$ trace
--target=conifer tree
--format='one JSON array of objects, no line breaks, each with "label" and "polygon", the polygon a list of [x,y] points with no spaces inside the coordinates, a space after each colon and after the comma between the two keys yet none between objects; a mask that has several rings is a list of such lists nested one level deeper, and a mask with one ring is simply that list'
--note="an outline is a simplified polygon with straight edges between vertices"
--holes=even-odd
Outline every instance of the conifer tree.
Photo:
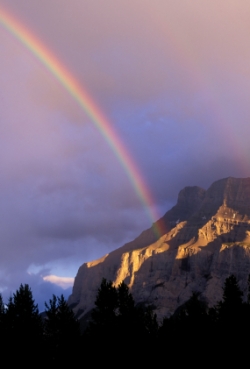
[{"label": "conifer tree", "polygon": [[6,324],[5,320],[6,316],[6,311],[2,296],[0,293],[0,330],[2,334],[2,337],[6,337]]},{"label": "conifer tree", "polygon": [[6,310],[4,304],[3,299],[1,293],[0,295],[0,325],[2,325],[4,318]]},{"label": "conifer tree", "polygon": [[[223,300],[219,302],[216,308],[217,312],[216,335],[220,340],[226,340],[233,335],[234,337],[236,336],[240,337],[240,336],[245,325],[244,317],[245,313],[245,306],[243,303],[243,293],[240,289],[238,285],[238,281],[234,275],[230,275],[225,281],[223,289]],[[233,341],[230,341],[231,349]],[[239,338],[236,342],[239,343]]]},{"label": "conifer tree", "polygon": [[242,296],[243,298],[243,293],[240,289],[238,285],[238,282],[235,276],[233,274],[226,278],[223,289],[223,299],[224,300],[219,303],[219,307],[220,313],[226,316],[231,316],[239,313],[239,312],[242,307],[243,301]]},{"label": "conifer tree", "polygon": [[71,358],[71,364],[72,362],[73,352],[77,352],[77,348],[79,343],[80,335],[80,330],[79,323],[75,316],[73,312],[68,305],[63,295],[61,297],[57,297],[53,294],[52,299],[49,300],[49,304],[45,303],[46,312],[45,327],[45,335],[49,354],[49,358],[56,362],[61,361],[65,363],[65,360]]},{"label": "conifer tree", "polygon": [[23,354],[23,359],[25,359],[25,350],[29,347],[31,351],[32,349],[34,354],[41,349],[43,341],[43,326],[41,318],[39,314],[38,307],[33,298],[32,292],[28,284],[21,284],[18,290],[9,299],[6,310],[5,317],[5,323],[7,335],[6,340]]},{"label": "conifer tree", "polygon": [[119,284],[117,288],[113,285],[112,281],[108,281],[103,278],[95,301],[95,307],[92,312],[92,319],[88,326],[86,334],[95,341],[98,340],[103,345],[107,342],[107,338],[115,337],[115,344],[121,342],[126,337],[130,337],[131,344],[135,340],[145,341],[157,333],[158,327],[156,316],[150,307],[143,308],[136,306],[133,297],[124,281]]},{"label": "conifer tree", "polygon": [[95,302],[95,307],[92,312],[92,318],[94,325],[100,327],[98,328],[109,326],[110,329],[113,324],[116,317],[118,306],[118,296],[116,288],[115,288],[110,280],[109,282],[104,278],[103,278],[99,289],[97,295]]}]

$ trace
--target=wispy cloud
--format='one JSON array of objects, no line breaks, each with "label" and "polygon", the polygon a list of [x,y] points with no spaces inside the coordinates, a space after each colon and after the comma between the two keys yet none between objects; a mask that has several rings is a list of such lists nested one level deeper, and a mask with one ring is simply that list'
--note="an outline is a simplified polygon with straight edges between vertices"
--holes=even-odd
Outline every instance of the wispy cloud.
[{"label": "wispy cloud", "polygon": [[66,277],[61,277],[54,275],[47,275],[49,276],[44,276],[43,279],[44,281],[52,283],[57,285],[63,288],[64,289],[66,289],[73,286],[74,280],[74,278]]}]

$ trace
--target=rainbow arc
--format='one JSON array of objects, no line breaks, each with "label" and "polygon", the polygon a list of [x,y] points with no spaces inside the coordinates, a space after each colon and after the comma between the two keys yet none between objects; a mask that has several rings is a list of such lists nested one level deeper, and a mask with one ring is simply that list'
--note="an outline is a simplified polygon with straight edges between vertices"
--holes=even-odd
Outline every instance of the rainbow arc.
[{"label": "rainbow arc", "polygon": [[160,218],[154,208],[154,203],[153,198],[137,166],[118,135],[115,131],[111,124],[98,107],[90,95],[78,82],[73,75],[39,39],[30,30],[11,14],[0,6],[0,25],[12,35],[41,62],[41,63],[68,92],[72,97],[86,113],[97,128],[106,141],[121,164],[128,176],[132,185],[136,192],[141,202],[145,208],[152,222],[156,236],[159,237],[163,232],[163,228],[159,221],[155,222]]}]

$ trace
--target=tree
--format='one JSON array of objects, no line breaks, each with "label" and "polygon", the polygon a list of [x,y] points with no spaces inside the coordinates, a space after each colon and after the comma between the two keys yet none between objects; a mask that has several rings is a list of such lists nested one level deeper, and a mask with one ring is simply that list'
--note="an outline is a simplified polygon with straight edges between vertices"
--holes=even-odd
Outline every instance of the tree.
[{"label": "tree", "polygon": [[[172,316],[168,318],[164,318],[161,326],[159,332],[160,341],[169,345],[178,345],[180,338],[187,335],[191,338],[185,344],[185,349],[191,349],[190,345],[194,344],[191,337],[199,337],[199,341],[197,341],[196,346],[198,346],[202,342],[204,343],[208,334],[209,326],[208,310],[207,305],[201,297],[199,292],[193,291],[191,297],[181,306],[180,306]],[[198,348],[201,350],[201,347]]]},{"label": "tree", "polygon": [[98,324],[100,327],[112,324],[112,323],[116,316],[116,312],[118,308],[118,296],[116,288],[115,288],[110,280],[109,282],[104,278],[103,278],[99,289],[97,295],[95,302],[95,306],[96,306],[93,310],[92,314],[92,318],[95,324]]},{"label": "tree", "polygon": [[35,331],[36,328],[41,328],[42,327],[41,323],[41,319],[39,315],[38,305],[35,302],[33,298],[32,292],[28,284],[21,284],[18,290],[13,294],[13,298],[11,296],[7,305],[7,309],[6,313],[8,322],[11,322],[11,326],[15,331],[17,333],[23,334],[24,329],[26,333]]},{"label": "tree", "polygon": [[52,299],[49,300],[49,304],[45,303],[45,311],[46,315],[45,322],[45,334],[49,356],[49,360],[50,359],[57,362],[61,360],[65,361],[66,357],[70,358],[72,363],[72,356],[73,351],[77,351],[77,346],[79,342],[80,336],[80,330],[79,323],[75,316],[73,312],[68,305],[63,295],[61,297],[57,297],[53,294]]},{"label": "tree", "polygon": [[26,348],[30,347],[34,354],[38,351],[38,347],[42,345],[43,337],[43,326],[41,318],[39,314],[38,307],[35,303],[31,290],[28,284],[21,284],[18,290],[9,299],[6,310],[5,317],[6,329],[7,333],[6,340],[10,342],[12,347],[19,350],[24,356]]},{"label": "tree", "polygon": [[237,314],[242,307],[243,301],[242,297],[243,293],[240,289],[238,285],[238,281],[234,275],[230,275],[225,281],[223,289],[223,301],[219,302],[219,309],[222,315],[223,314],[231,316]]},{"label": "tree", "polygon": [[116,337],[115,342],[119,347],[119,343],[126,337],[130,337],[131,345],[133,340],[141,340],[139,341],[147,340],[156,333],[158,326],[155,315],[150,307],[137,307],[127,285],[123,281],[116,288],[111,281],[108,281],[103,278],[95,301],[95,307],[92,312],[92,319],[87,329],[87,335],[95,341],[98,339],[100,344],[104,345],[107,341],[107,337]]},{"label": "tree", "polygon": [[[234,275],[230,275],[225,281],[223,289],[223,300],[219,302],[215,309],[217,312],[217,332],[216,334],[219,340],[227,340],[232,334],[237,335],[241,335],[242,330],[245,325],[245,304],[243,304],[243,293],[240,289],[238,285],[238,281]],[[231,340],[230,342],[231,346],[232,344]]]},{"label": "tree", "polygon": [[[6,310],[5,306],[3,302],[2,296],[0,293],[0,330],[2,334],[2,337],[5,337],[6,335],[6,320],[5,322],[6,314]],[[2,345],[2,349],[4,344],[4,342]]]},{"label": "tree", "polygon": [[119,315],[125,317],[131,315],[135,308],[135,303],[132,295],[129,291],[129,289],[127,285],[123,282],[120,283],[117,289],[118,307],[119,311]]},{"label": "tree", "polygon": [[248,289],[247,302],[249,306],[250,304],[250,273],[248,276]]},{"label": "tree", "polygon": [[6,311],[3,301],[1,293],[0,295],[0,325],[2,326],[3,321],[5,316]]}]

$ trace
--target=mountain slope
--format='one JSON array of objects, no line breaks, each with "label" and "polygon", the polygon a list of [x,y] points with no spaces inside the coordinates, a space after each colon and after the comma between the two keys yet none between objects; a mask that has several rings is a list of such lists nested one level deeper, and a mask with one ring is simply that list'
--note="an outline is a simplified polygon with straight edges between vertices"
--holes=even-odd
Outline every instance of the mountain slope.
[{"label": "mountain slope", "polygon": [[137,303],[148,303],[154,306],[159,319],[171,314],[190,297],[192,291],[198,291],[213,306],[221,297],[223,284],[226,277],[233,273],[237,276],[241,288],[246,294],[247,286],[247,278],[250,271],[250,178],[238,179],[231,177],[214,182],[207,191],[197,187],[185,187],[179,194],[177,204],[158,221],[164,224],[165,233],[157,240],[152,228],[145,231],[133,241],[97,260],[82,265],[78,271],[69,301],[78,316],[83,316],[93,307],[97,290],[103,277],[113,281],[116,286],[124,280],[129,286]]}]

